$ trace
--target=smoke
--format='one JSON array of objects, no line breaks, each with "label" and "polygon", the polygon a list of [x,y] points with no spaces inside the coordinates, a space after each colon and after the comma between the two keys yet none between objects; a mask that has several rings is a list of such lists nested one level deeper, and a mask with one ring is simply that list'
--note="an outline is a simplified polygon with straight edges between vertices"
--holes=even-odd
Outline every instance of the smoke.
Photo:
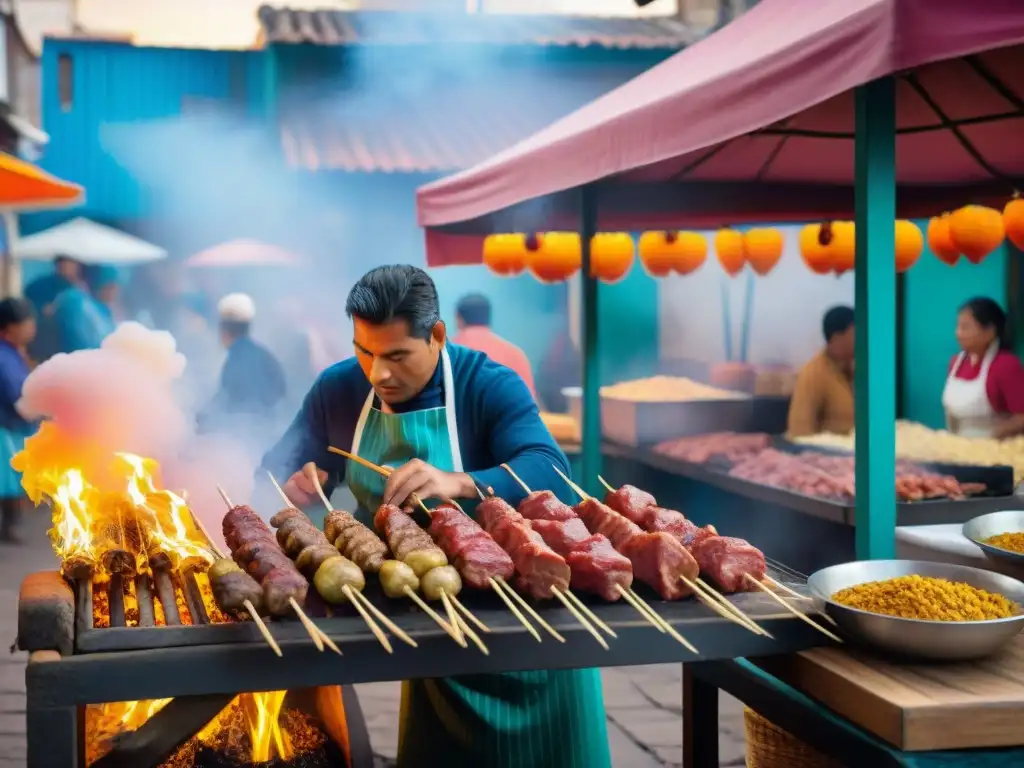
[{"label": "smoke", "polygon": [[25,413],[48,420],[68,444],[86,446],[94,458],[127,452],[155,459],[161,466],[162,486],[176,492],[187,491],[191,508],[201,517],[211,534],[217,536],[224,507],[217,492],[218,483],[239,502],[247,501],[252,489],[253,464],[244,447],[223,436],[196,436],[193,417],[180,405],[175,394],[175,381],[184,373],[187,363],[169,332],[150,330],[135,322],[123,323],[96,349],[56,355],[36,368],[25,382],[19,408]]}]

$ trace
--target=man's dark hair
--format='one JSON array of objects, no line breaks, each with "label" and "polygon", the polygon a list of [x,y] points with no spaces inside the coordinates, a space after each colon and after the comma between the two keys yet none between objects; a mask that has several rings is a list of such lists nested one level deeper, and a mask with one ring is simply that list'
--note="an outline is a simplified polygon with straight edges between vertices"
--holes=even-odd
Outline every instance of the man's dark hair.
[{"label": "man's dark hair", "polygon": [[460,299],[456,307],[456,315],[468,326],[491,326],[491,303],[483,294],[475,293],[466,295]]},{"label": "man's dark hair", "polygon": [[382,325],[399,320],[405,321],[411,337],[429,340],[434,327],[440,319],[439,300],[435,284],[425,271],[410,265],[389,265],[376,268],[364,274],[351,290],[346,301],[345,310],[349,318],[356,317],[373,325]]},{"label": "man's dark hair", "polygon": [[853,326],[855,317],[854,310],[852,307],[842,305],[833,307],[826,312],[823,319],[822,329],[825,340],[829,342],[834,336],[845,332]]},{"label": "man's dark hair", "polygon": [[31,303],[26,299],[11,297],[0,301],[0,330],[4,330],[13,325],[16,325],[34,317],[34,309]]}]

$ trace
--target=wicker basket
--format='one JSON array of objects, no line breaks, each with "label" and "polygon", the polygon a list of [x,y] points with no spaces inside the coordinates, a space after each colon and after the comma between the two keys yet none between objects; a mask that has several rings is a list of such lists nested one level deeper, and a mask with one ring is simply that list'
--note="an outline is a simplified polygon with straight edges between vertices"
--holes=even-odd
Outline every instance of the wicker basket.
[{"label": "wicker basket", "polygon": [[745,708],[744,716],[746,736],[747,768],[843,768],[843,764],[826,756],[792,736],[749,708]]}]

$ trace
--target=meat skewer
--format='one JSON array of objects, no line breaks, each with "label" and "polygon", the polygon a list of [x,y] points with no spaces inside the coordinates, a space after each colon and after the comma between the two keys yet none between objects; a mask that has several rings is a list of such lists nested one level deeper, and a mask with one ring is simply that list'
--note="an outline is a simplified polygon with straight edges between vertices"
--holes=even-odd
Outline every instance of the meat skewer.
[{"label": "meat skewer", "polygon": [[[461,588],[462,571],[448,564],[447,553],[432,543],[429,536],[423,536],[413,532],[411,526],[419,530],[419,526],[403,512],[402,516],[409,519],[396,518],[398,527],[404,531],[408,528],[408,533],[395,533],[405,542],[418,542],[415,549],[407,547],[402,555],[391,546],[396,559],[410,565],[423,580],[421,584],[425,597],[430,600],[440,599],[445,606],[451,624],[459,638],[464,632],[484,654],[489,653],[474,632],[465,632],[465,624],[461,618],[456,622],[456,611],[486,633],[491,630],[462,604],[457,595]],[[330,446],[329,450],[370,469],[385,477],[389,477],[392,470],[377,465],[349,452]],[[332,509],[316,477],[311,477],[328,509]],[[429,517],[434,513],[418,497],[412,496],[414,500]],[[383,532],[391,545],[390,533]],[[375,516],[375,526],[380,527]]]},{"label": "meat skewer", "polygon": [[688,549],[697,561],[701,570],[727,592],[745,591],[751,589],[746,579],[747,573],[759,582],[765,577],[766,563],[763,553],[745,540],[720,536],[713,526],[700,528],[677,511],[658,507],[652,495],[629,485],[610,491],[606,496],[606,505],[647,531],[664,531],[672,534]]},{"label": "meat skewer", "polygon": [[[701,530],[677,511],[657,507],[653,495],[629,485],[616,490],[600,477],[600,481],[608,491],[608,504],[627,510],[634,519],[671,521],[676,530],[689,530],[699,532],[689,540],[703,572],[709,572],[719,585],[732,591],[758,589],[764,591],[788,610],[832,639],[842,642],[838,637],[812,620],[805,614],[787,603],[763,582],[768,581],[777,587],[784,587],[766,575],[766,562],[763,554],[745,540],[720,536],[711,525]],[[694,580],[693,586],[710,606],[709,600],[713,600],[745,623],[751,629],[767,636],[772,637],[749,617],[698,578]],[[796,597],[804,597],[785,588]],[[744,582],[742,586],[737,585],[738,580]],[[717,565],[719,570],[712,570]]]},{"label": "meat skewer", "polygon": [[[638,595],[631,588],[625,587],[619,584],[616,591],[649,623],[661,632],[666,633],[693,652],[698,653],[697,649],[684,638]],[[553,494],[541,502],[547,507],[549,515],[570,519],[577,514],[574,510],[561,502]],[[528,498],[534,494],[529,488],[508,465],[501,465],[527,493]],[[572,483],[554,466],[553,469],[568,483]],[[593,533],[602,533],[597,530]],[[613,547],[615,542],[611,540]]]},{"label": "meat skewer", "polygon": [[[334,605],[347,601],[353,605],[381,644],[389,654],[393,652],[390,643],[377,624],[374,617],[399,639],[413,647],[418,647],[417,642],[395,624],[361,593],[365,585],[365,577],[358,565],[341,555],[321,530],[317,529],[305,513],[294,506],[274,477],[268,471],[268,476],[287,506],[271,518],[271,526],[277,525],[277,537],[280,544],[283,533],[285,551],[295,559],[298,568],[314,572],[314,585],[323,598]],[[356,570],[359,576],[358,580],[345,583],[345,578],[350,572],[353,576]],[[329,583],[332,578],[341,582],[340,589],[337,583]],[[329,571],[332,567],[337,573]]]},{"label": "meat skewer", "polygon": [[325,644],[340,655],[342,651],[307,617],[297,601],[305,599],[309,586],[307,581],[277,544],[270,529],[256,513],[247,507],[233,505],[224,490],[218,486],[218,491],[229,509],[223,520],[225,540],[232,552],[234,560],[260,582],[264,591],[265,607],[271,615],[284,616],[293,611],[299,619],[319,651],[323,651]]},{"label": "meat skewer", "polygon": [[237,613],[244,609],[257,626],[261,634],[279,658],[283,655],[279,646],[259,614],[258,606],[262,607],[263,592],[259,584],[216,546],[200,519],[190,509],[190,514],[196,527],[206,540],[211,551],[216,558],[207,573],[218,606],[227,613]]},{"label": "meat skewer", "polygon": [[[335,544],[339,549],[344,546],[346,551],[354,550],[354,557],[361,557],[378,572],[382,589],[389,598],[406,597],[411,600],[461,646],[466,647],[465,641],[459,632],[428,605],[416,592],[420,587],[420,579],[408,565],[397,560],[385,559],[387,547],[376,534],[349,514],[335,509],[324,491],[315,471],[310,471],[309,476],[328,513],[324,525],[328,539],[332,538],[328,530],[333,526],[337,534],[334,538]],[[282,489],[282,496],[287,498]]]}]

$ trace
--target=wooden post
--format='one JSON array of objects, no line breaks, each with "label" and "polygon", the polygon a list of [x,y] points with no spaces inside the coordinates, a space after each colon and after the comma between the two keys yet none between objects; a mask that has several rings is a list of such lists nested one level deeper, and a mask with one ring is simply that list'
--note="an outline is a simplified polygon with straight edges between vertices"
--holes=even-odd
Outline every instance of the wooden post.
[{"label": "wooden post", "polygon": [[856,554],[859,559],[887,559],[895,556],[896,499],[894,490],[895,460],[896,372],[895,366],[896,280],[894,247],[896,206],[895,167],[895,80],[887,76],[862,86],[856,90],[855,179],[856,257],[855,280],[856,344],[855,362],[856,436]]},{"label": "wooden post", "polygon": [[582,485],[595,482],[598,475],[602,472],[601,461],[600,372],[598,320],[599,283],[590,273],[591,241],[596,231],[597,209],[595,189],[591,184],[581,189],[580,234],[582,252],[581,281],[581,358],[583,367],[582,386],[582,476],[578,479]]}]

